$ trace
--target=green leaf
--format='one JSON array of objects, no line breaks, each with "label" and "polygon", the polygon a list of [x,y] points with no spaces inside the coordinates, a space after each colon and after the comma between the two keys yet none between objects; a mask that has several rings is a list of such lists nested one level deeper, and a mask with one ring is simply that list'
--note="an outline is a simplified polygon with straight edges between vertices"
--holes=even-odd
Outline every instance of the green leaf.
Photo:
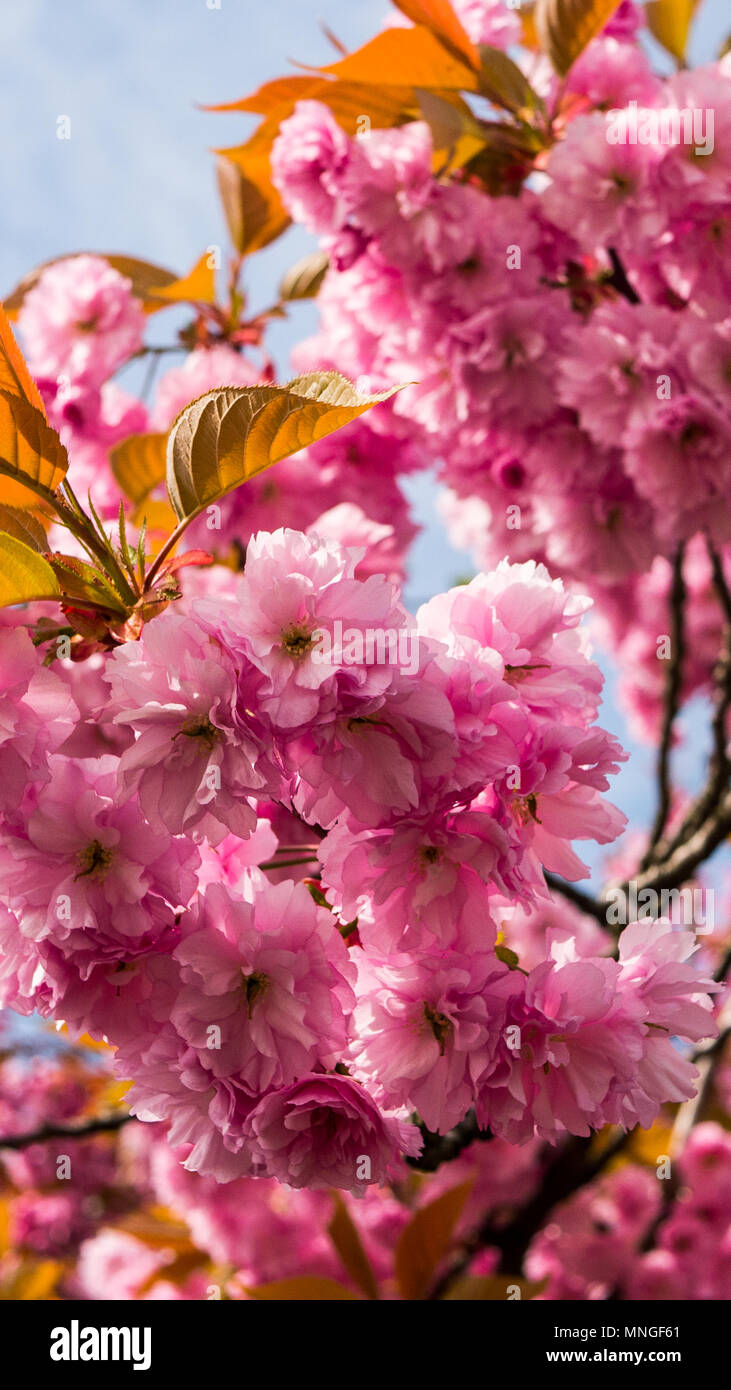
[{"label": "green leaf", "polygon": [[120,615],[126,615],[127,611],[119,596],[108,580],[92,566],[78,557],[55,553],[48,557],[48,561],[61,586],[64,598],[80,603],[88,602],[96,607],[101,606]]},{"label": "green leaf", "polygon": [[537,0],[535,12],[535,23],[543,50],[549,57],[555,70],[563,77],[567,74],[576,59],[592,39],[602,30],[619,4],[619,0]]},{"label": "green leaf", "polygon": [[120,500],[118,516],[118,528],[120,552],[124,565],[127,571],[133,571],[134,567],[134,562],[130,550],[127,537],[126,520],[124,507],[124,503]]},{"label": "green leaf", "polygon": [[279,297],[281,301],[288,302],[316,297],[329,266],[329,257],[321,251],[315,251],[299,261],[286,272],[280,284]]},{"label": "green leaf", "polygon": [[699,0],[650,0],[645,9],[649,29],[655,38],[678,63],[683,63],[690,26]]},{"label": "green leaf", "polygon": [[250,1297],[262,1301],[359,1301],[357,1295],[335,1281],[328,1278],[315,1276],[302,1276],[276,1281],[256,1287],[248,1287],[246,1291]]},{"label": "green leaf", "polygon": [[403,1299],[419,1300],[425,1297],[432,1282],[435,1270],[449,1250],[455,1228],[472,1185],[471,1180],[451,1188],[417,1212],[402,1232],[396,1250],[396,1274]]},{"label": "green leaf", "polygon": [[284,458],[321,439],[394,394],[398,387],[375,396],[359,396],[353,385],[337,372],[314,372],[292,380],[287,386],[227,387],[211,390],[185,407],[172,426],[167,445],[167,485],[171,502],[179,521],[189,519],[239,485]]},{"label": "green leaf", "polygon": [[498,944],[495,948],[495,953],[498,959],[512,970],[519,968],[519,958],[515,951],[503,944]]},{"label": "green leaf", "polygon": [[379,1290],[371,1264],[367,1256],[358,1231],[340,1194],[333,1193],[334,1206],[332,1218],[328,1226],[328,1232],[344,1267],[355,1283],[369,1299],[375,1300],[379,1299]]},{"label": "green leaf", "polygon": [[61,598],[61,590],[51,565],[39,554],[14,536],[0,532],[0,608],[36,600]]},{"label": "green leaf", "polygon": [[45,531],[40,521],[33,513],[28,510],[0,504],[0,530],[21,542],[35,551],[42,554],[48,550],[48,544]]},{"label": "green leaf", "polygon": [[481,45],[480,92],[492,103],[509,111],[523,120],[528,120],[537,112],[543,112],[545,108],[541,97],[534,90],[518,66],[502,51],[488,45]]}]

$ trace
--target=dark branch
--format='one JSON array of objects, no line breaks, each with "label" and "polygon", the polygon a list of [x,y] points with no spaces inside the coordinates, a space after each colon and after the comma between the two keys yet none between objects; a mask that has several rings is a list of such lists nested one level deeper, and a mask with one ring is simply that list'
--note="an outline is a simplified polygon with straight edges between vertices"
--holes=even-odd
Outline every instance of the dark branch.
[{"label": "dark branch", "polygon": [[714,693],[714,710],[711,729],[712,735],[712,749],[705,786],[690,808],[676,832],[664,843],[659,846],[654,859],[665,861],[713,816],[728,786],[731,769],[727,751],[727,725],[731,703],[731,597],[719,555],[708,540],[708,548],[717,595],[726,620],[718,659],[713,675]]},{"label": "dark branch", "polygon": [[641,870],[646,868],[653,860],[655,848],[660,840],[669,817],[671,801],[670,758],[675,720],[679,710],[685,654],[685,634],[684,613],[686,597],[686,589],[683,574],[684,545],[680,545],[674,558],[670,600],[671,654],[667,676],[661,736],[657,764],[658,805],[646,852],[640,866]]},{"label": "dark branch", "polygon": [[0,1137],[0,1150],[4,1149],[19,1150],[38,1143],[42,1143],[55,1139],[83,1139],[97,1134],[115,1132],[134,1118],[128,1111],[105,1116],[101,1116],[78,1125],[46,1125],[20,1135]]},{"label": "dark branch", "polygon": [[608,247],[608,253],[612,266],[612,273],[605,282],[610,285],[621,295],[633,304],[638,304],[642,301],[627,277],[627,273],[617,251],[614,247]]},{"label": "dark branch", "polygon": [[606,905],[572,884],[549,872],[544,870],[544,876],[547,884],[551,891],[560,894],[583,912],[594,917],[601,923],[606,926]]},{"label": "dark branch", "polygon": [[431,1132],[421,1122],[419,1126],[424,1142],[422,1153],[418,1157],[405,1159],[407,1163],[416,1170],[424,1172],[435,1172],[443,1163],[452,1161],[475,1141],[485,1142],[492,1137],[490,1130],[480,1130],[473,1110],[462,1121],[445,1135],[441,1135]]},{"label": "dark branch", "polygon": [[572,1137],[556,1150],[549,1150],[550,1156],[543,1173],[539,1189],[526,1205],[519,1210],[508,1224],[499,1225],[490,1216],[464,1244],[458,1257],[438,1281],[430,1295],[430,1299],[441,1299],[455,1281],[463,1274],[478,1251],[487,1247],[496,1248],[500,1253],[499,1272],[519,1277],[525,1255],[536,1234],[543,1226],[554,1207],[594,1180],[614,1157],[622,1151],[628,1142],[632,1131],[621,1131],[598,1155],[590,1154],[590,1147],[594,1142],[594,1136],[583,1138]]}]

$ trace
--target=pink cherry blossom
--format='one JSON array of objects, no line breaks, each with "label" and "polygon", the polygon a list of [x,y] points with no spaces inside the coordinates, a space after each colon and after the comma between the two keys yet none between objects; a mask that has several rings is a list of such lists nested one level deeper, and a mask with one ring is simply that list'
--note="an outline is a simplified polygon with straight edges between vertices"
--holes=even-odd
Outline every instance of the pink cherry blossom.
[{"label": "pink cherry blossom", "polygon": [[380,1110],[368,1092],[348,1076],[313,1073],[282,1089],[272,1091],[261,1100],[249,1117],[248,1130],[265,1162],[268,1174],[293,1187],[338,1187],[354,1192],[362,1191],[371,1182],[382,1183],[401,1152],[415,1155],[421,1149],[421,1139],[417,1130],[396,1116]]}]

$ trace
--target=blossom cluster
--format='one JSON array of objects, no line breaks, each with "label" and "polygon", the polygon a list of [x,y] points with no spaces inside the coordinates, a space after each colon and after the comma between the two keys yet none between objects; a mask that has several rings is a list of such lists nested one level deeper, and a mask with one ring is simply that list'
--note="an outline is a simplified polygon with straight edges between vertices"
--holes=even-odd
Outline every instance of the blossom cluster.
[{"label": "blossom cluster", "polygon": [[[579,624],[588,604],[533,562],[508,563],[430,601],[412,618],[385,575],[356,576],[360,552],[284,528],[252,538],[242,575],[199,574],[194,590],[145,626],[139,639],[80,663],[60,657],[48,667],[17,613],[0,632],[5,690],[3,748],[11,768],[0,849],[1,1002],[21,1013],[37,1012],[114,1044],[118,1075],[132,1081],[131,1110],[142,1119],[168,1122],[171,1143],[188,1146],[186,1166],[220,1180],[263,1175],[296,1186],[361,1189],[384,1181],[400,1154],[416,1155],[422,1140],[413,1118],[444,1134],[474,1106],[480,1125],[513,1142],[588,1133],[606,1122],[649,1125],[662,1102],[690,1097],[696,1070],[670,1039],[709,1036],[712,984],[689,964],[696,939],[664,922],[638,924],[623,932],[618,961],[558,938],[525,970],[510,945],[510,911],[546,902],[545,868],[575,880],[586,871],[571,841],[613,842],[625,821],[604,795],[624,753],[595,722],[602,682]],[[402,668],[361,638],[369,631],[408,631],[418,660]],[[320,878],[313,890],[285,873],[288,855]],[[317,635],[338,632],[323,662]]]},{"label": "blossom cluster", "polygon": [[530,1278],[546,1282],[542,1298],[580,1300],[618,1296],[631,1301],[728,1300],[731,1289],[731,1246],[728,1235],[731,1212],[731,1142],[728,1131],[713,1121],[694,1127],[677,1161],[676,1194],[663,1194],[663,1185],[645,1168],[629,1165],[575,1196],[555,1212],[550,1225],[539,1234],[528,1253],[525,1267]]},{"label": "blossom cluster", "polygon": [[[433,137],[425,121],[349,136],[321,102],[303,99],[282,126],[273,151],[274,178],[291,215],[318,237],[331,265],[319,295],[320,325],[317,334],[296,349],[302,370],[336,363],[379,390],[404,379],[418,383],[387,408],[423,464],[436,464],[445,487],[441,507],[454,541],[487,569],[507,553],[516,561],[534,557],[589,589],[606,619],[605,630],[618,657],[640,653],[663,632],[634,598],[661,591],[662,562],[701,531],[731,554],[729,435],[728,228],[731,197],[728,128],[731,117],[731,64],[729,58],[660,81],[653,73],[641,38],[642,10],[627,0],[570,70],[561,118],[562,133],[530,180],[490,199],[475,178],[445,178],[434,170]],[[555,109],[558,82],[545,58],[517,57],[549,110]],[[646,686],[660,678],[653,654],[653,674],[628,694],[631,709],[644,702],[641,731],[654,735],[657,725]],[[469,32],[479,35],[495,16],[496,7],[483,3],[458,7]],[[500,47],[516,41],[508,26],[488,41]],[[693,133],[700,116],[713,135],[700,144]],[[626,117],[624,138],[617,138],[617,113]]]},{"label": "blossom cluster", "polygon": [[[44,604],[5,613],[0,624],[0,1004],[110,1042],[136,1117],[160,1125],[200,1181],[364,1191],[387,1181],[420,1152],[423,1130],[446,1134],[470,1112],[499,1145],[553,1143],[609,1125],[650,1125],[663,1104],[691,1097],[697,1075],[687,1047],[714,1033],[714,982],[693,962],[695,935],[671,920],[631,922],[618,942],[550,897],[546,872],[575,883],[589,872],[574,844],[612,845],[626,821],[605,795],[626,754],[597,721],[603,683],[582,621],[590,615],[624,664],[626,699],[643,734],[658,724],[663,682],[658,654],[680,549],[689,628],[681,698],[708,687],[722,632],[707,542],[730,564],[728,262],[730,59],[658,80],[638,40],[640,10],[625,0],[560,85],[543,58],[522,58],[534,88],[561,117],[531,179],[489,198],[479,179],[436,173],[431,128],[424,120],[350,137],[321,102],[302,100],[281,126],[270,163],[286,209],[327,251],[319,333],[296,350],[297,370],[336,367],[375,391],[408,381],[411,388],[201,511],[187,537],[219,562],[174,582],[165,608],[126,640],[53,651]],[[181,335],[183,362],[162,373],[150,406],[120,389],[114,374],[144,351],[144,308],[130,280],[103,257],[79,255],[46,265],[23,297],[18,329],[49,414],[69,451],[71,480],[105,522],[117,517],[123,493],[109,452],[131,435],[164,433],[187,403],[210,389],[269,380],[232,332]],[[481,573],[408,613],[400,594],[413,527],[402,479],[437,463],[445,490],[442,507],[456,537],[476,553]],[[456,0],[471,41],[507,49],[519,40],[520,17],[493,0]],[[661,138],[666,111],[713,113],[715,146]],[[638,139],[618,139],[617,111],[636,120]],[[163,502],[160,481],[140,509]]]}]

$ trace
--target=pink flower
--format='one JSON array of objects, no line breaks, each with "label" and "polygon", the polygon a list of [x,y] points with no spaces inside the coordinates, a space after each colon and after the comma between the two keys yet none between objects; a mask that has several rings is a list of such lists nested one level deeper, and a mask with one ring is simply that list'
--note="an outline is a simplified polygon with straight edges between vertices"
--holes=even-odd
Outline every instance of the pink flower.
[{"label": "pink flower", "polygon": [[436,657],[430,661],[424,650],[425,663],[419,671],[419,679],[399,673],[392,677],[389,692],[370,701],[343,698],[335,719],[315,727],[289,746],[289,765],[299,770],[299,783],[294,798],[295,808],[308,822],[330,827],[346,806],[354,822],[373,827],[389,823],[443,792],[444,784],[455,787],[451,779],[456,770],[459,747],[456,737],[455,715],[445,687],[444,673]]},{"label": "pink flower", "polygon": [[50,781],[37,794],[23,831],[7,828],[0,858],[0,885],[6,904],[21,917],[23,935],[33,941],[53,944],[85,979],[96,965],[123,962],[149,950],[154,941],[174,926],[175,908],[184,905],[195,890],[198,853],[190,842],[174,838],[145,824],[135,800],[116,803],[116,765],[110,758],[96,764],[55,757],[50,760]]},{"label": "pink flower", "polygon": [[422,605],[417,616],[420,631],[448,642],[451,655],[464,654],[504,675],[517,701],[543,717],[566,716],[567,708],[581,711],[581,721],[593,719],[603,682],[599,669],[589,659],[585,635],[578,630],[581,617],[591,605],[590,598],[567,592],[560,578],[552,581],[546,568],[532,561],[513,565],[504,559],[491,574],[480,574],[468,584],[454,588]]},{"label": "pink flower", "polygon": [[186,833],[218,843],[229,830],[245,838],[257,823],[250,797],[276,792],[280,780],[266,751],[263,731],[251,706],[255,704],[254,685],[220,634],[202,618],[202,610],[191,610],[188,617],[169,610],[146,626],[140,641],[116,648],[103,673],[111,688],[117,724],[133,729],[138,738],[123,754],[119,766],[120,785],[126,795],[137,791],[142,809],[152,825],[175,834]]},{"label": "pink flower", "polygon": [[19,320],[30,368],[37,377],[55,379],[65,376],[89,386],[100,386],[142,345],[145,319],[141,306],[132,296],[131,282],[116,271],[104,259],[90,255],[79,255],[52,264],[45,268],[23,302]]},{"label": "pink flower", "polygon": [[657,1181],[650,1173],[632,1166],[628,1166],[577,1193],[554,1211],[550,1224],[534,1239],[526,1258],[526,1274],[533,1280],[551,1279],[544,1296],[554,1300],[569,1296],[566,1286],[573,1287],[575,1298],[604,1297],[631,1275],[637,1264],[639,1245],[659,1213],[661,1202]]},{"label": "pink flower", "polygon": [[505,49],[510,45],[520,42],[521,30],[519,15],[504,6],[500,0],[454,0],[454,9],[469,36],[475,44],[484,44]]},{"label": "pink flower", "polygon": [[138,1299],[142,1288],[160,1270],[170,1263],[174,1253],[172,1249],[161,1247],[154,1248],[127,1232],[113,1228],[104,1228],[82,1243],[75,1279],[80,1295],[89,1300],[106,1300],[125,1301]]},{"label": "pink flower", "polygon": [[184,1164],[189,1170],[213,1177],[220,1182],[262,1173],[262,1160],[245,1131],[248,1117],[256,1102],[239,1087],[225,1079],[218,1080],[202,1066],[195,1051],[187,1046],[170,1024],[155,1022],[155,1026],[118,1049],[115,1065],[120,1076],[134,1075],[134,1085],[129,1095],[131,1112],[142,1121],[169,1121],[168,1137],[171,1145],[190,1144],[190,1150]]},{"label": "pink flower", "polygon": [[[610,143],[612,114],[595,113],[577,118],[569,125],[564,141],[553,147],[545,168],[552,181],[542,196],[542,206],[546,216],[573,236],[589,252],[624,241],[641,253],[663,228],[663,213],[657,203],[657,167],[664,150],[655,144]],[[638,119],[644,114],[640,108]]]},{"label": "pink flower", "polygon": [[199,891],[213,884],[221,884],[250,900],[256,887],[262,880],[256,866],[271,859],[276,852],[278,841],[269,821],[260,817],[249,838],[243,841],[234,835],[228,835],[216,845],[204,844],[200,846],[201,865],[198,875]]},{"label": "pink flower", "polygon": [[55,1257],[73,1256],[79,1243],[93,1227],[94,1201],[85,1201],[83,1193],[75,1191],[36,1192],[32,1190],[21,1194],[9,1203],[9,1225],[8,1242],[13,1247],[17,1246],[20,1251],[29,1251],[36,1256]]},{"label": "pink flower", "polygon": [[430,1130],[445,1133],[462,1119],[475,1100],[477,1080],[490,1068],[505,1025],[507,1002],[511,994],[521,989],[520,977],[501,965],[490,950],[467,957],[453,951],[447,956],[392,956],[386,960],[364,960],[359,974],[358,1003],[354,1018],[356,1038],[350,1051],[355,1074],[365,1082],[379,1101],[391,1108],[414,1108]]},{"label": "pink flower", "polygon": [[629,1086],[644,1050],[640,1008],[633,999],[626,1000],[618,988],[619,967],[615,961],[598,959],[573,960],[569,942],[558,958],[535,967],[528,975],[523,992],[511,995],[501,1049],[495,1062],[482,1080],[477,1110],[479,1123],[514,1143],[525,1142],[535,1131],[553,1143],[563,1133],[586,1135],[605,1122],[606,1102],[612,1085]]},{"label": "pink flower", "polygon": [[627,41],[627,35],[607,32],[611,29],[611,24],[585,48],[571,68],[567,85],[568,90],[586,95],[594,107],[625,107],[631,99],[645,106],[654,106],[661,90],[661,83],[654,74],[647,54],[637,43]]},{"label": "pink flower", "polygon": [[271,156],[273,177],[292,216],[316,233],[332,232],[345,220],[346,211],[342,193],[343,172],[352,156],[351,142],[326,107],[315,101],[299,101],[292,115],[282,122]]},{"label": "pink flower", "polygon": [[229,1078],[252,1096],[272,1086],[283,1086],[320,1064],[332,1068],[341,1058],[348,1041],[348,1019],[354,1001],[351,986],[356,972],[331,914],[316,906],[305,887],[290,881],[261,887],[251,904],[233,899],[222,886],[210,886],[191,912],[183,941],[173,954],[181,969],[183,985],[169,1016],[182,1038],[195,1050],[202,1065],[219,1078]]},{"label": "pink flower", "polygon": [[656,512],[658,530],[667,543],[688,537],[698,530],[707,528],[718,542],[725,543],[731,538],[731,521],[724,503],[731,479],[728,463],[729,430],[726,418],[706,394],[692,389],[661,402],[651,417],[635,422],[627,432],[625,463],[639,493],[651,502]]},{"label": "pink flower", "polygon": [[44,667],[40,653],[33,645],[27,630],[20,626],[0,626],[0,744],[3,772],[0,788],[0,807],[6,816],[17,811],[27,788],[48,781],[48,755],[58,750],[71,733],[78,715],[78,709],[68,687],[55,671]]},{"label": "pink flower", "polygon": [[507,893],[506,877],[513,886],[519,850],[495,817],[473,810],[402,818],[393,828],[353,831],[343,824],[332,829],[320,847],[323,883],[343,920],[358,918],[361,940],[380,951],[454,946],[484,950],[494,945],[496,930],[490,898],[500,884]]},{"label": "pink flower", "polygon": [[661,918],[656,920],[646,919],[627,926],[622,933],[619,942],[619,957],[622,970],[621,982],[625,989],[631,989],[647,1008],[649,1018],[654,1026],[696,1041],[709,1036],[715,1031],[708,994],[717,991],[719,987],[700,974],[688,962],[699,946],[692,930],[677,930],[669,920]]},{"label": "pink flower", "polygon": [[184,1169],[182,1162],[186,1156],[185,1147],[173,1151],[163,1135],[150,1134],[150,1126],[143,1129],[149,1151],[150,1178],[157,1201],[181,1214],[189,1227],[194,1244],[217,1262],[237,1269],[239,1280],[250,1285],[295,1275],[306,1269],[308,1273],[343,1278],[339,1263],[326,1229],[333,1207],[328,1193],[287,1190],[273,1179],[240,1179],[224,1184]]},{"label": "pink flower", "polygon": [[258,702],[276,728],[289,731],[334,717],[340,702],[348,701],[354,714],[357,701],[378,697],[393,684],[394,665],[379,659],[375,638],[380,633],[406,628],[408,617],[397,601],[393,586],[380,575],[361,582],[353,577],[358,553],[286,529],[271,534],[259,533],[248,545],[246,566],[239,593],[238,622],[245,638],[241,644],[252,662],[266,677],[258,693]]},{"label": "pink flower", "polygon": [[665,376],[678,387],[679,376],[674,342],[679,326],[678,313],[649,305],[630,305],[623,299],[613,303],[600,305],[563,357],[560,366],[559,392],[562,402],[579,412],[582,425],[599,445],[620,440],[634,422],[646,422],[658,407],[661,378]]},{"label": "pink flower", "polygon": [[347,1076],[336,1074],[321,1075],[313,1073],[280,1090],[273,1091],[261,1100],[249,1117],[248,1130],[266,1164],[267,1173],[292,1187],[338,1187],[357,1193],[371,1183],[385,1183],[390,1168],[402,1152],[413,1156],[420,1151],[422,1142],[418,1129],[398,1117],[381,1112],[367,1091]]}]

